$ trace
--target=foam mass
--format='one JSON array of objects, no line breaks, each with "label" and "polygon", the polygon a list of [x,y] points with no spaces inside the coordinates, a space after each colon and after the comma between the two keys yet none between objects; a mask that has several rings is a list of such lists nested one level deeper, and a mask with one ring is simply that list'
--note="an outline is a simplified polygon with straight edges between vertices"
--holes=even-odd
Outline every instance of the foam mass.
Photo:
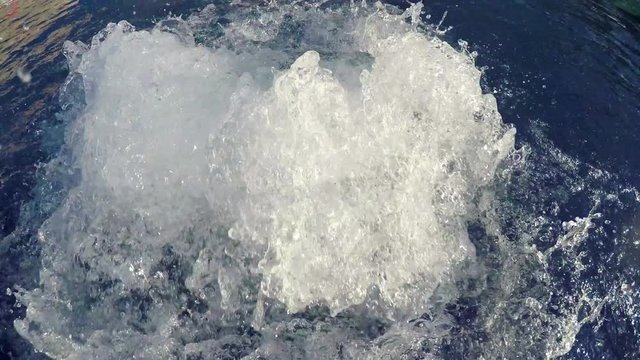
[{"label": "foam mass", "polygon": [[481,93],[480,73],[470,56],[424,31],[418,19],[421,4],[403,12],[382,6],[330,8],[294,5],[240,12],[220,26],[212,6],[186,21],[170,18],[151,30],[136,30],[128,23],[111,24],[88,44],[66,44],[71,70],[65,98],[82,99],[71,105],[82,108],[70,121],[64,158],[75,182],[60,207],[37,232],[43,251],[39,288],[19,293],[28,315],[15,323],[20,333],[52,358],[178,358],[203,341],[217,342],[228,324],[265,323],[265,303],[279,303],[290,313],[325,304],[333,315],[357,305],[379,309],[390,317],[415,317],[428,307],[431,295],[475,260],[475,250],[467,235],[467,222],[482,216],[478,203],[501,161],[513,150],[515,130],[502,124],[493,95]]}]

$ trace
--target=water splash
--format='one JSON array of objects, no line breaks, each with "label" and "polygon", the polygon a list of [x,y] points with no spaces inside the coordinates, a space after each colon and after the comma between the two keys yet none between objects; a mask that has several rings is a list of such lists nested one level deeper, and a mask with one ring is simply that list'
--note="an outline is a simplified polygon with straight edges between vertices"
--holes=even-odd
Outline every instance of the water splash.
[{"label": "water splash", "polygon": [[[27,308],[26,318],[16,321],[18,332],[51,357],[69,359],[156,358],[447,358],[447,354],[487,358],[528,356],[557,357],[569,351],[582,325],[595,322],[610,299],[585,283],[582,243],[598,230],[602,191],[591,192],[592,212],[562,226],[557,208],[585,189],[587,182],[612,176],[583,166],[547,145],[541,155],[526,147],[514,151],[515,129],[503,124],[493,96],[481,93],[480,74],[464,42],[458,51],[437,37],[441,29],[420,23],[421,3],[403,11],[383,4],[340,6],[295,3],[281,6],[215,8],[211,5],[187,20],[167,19],[150,31],[137,31],[127,23],[111,24],[88,44],[67,43],[65,51],[72,71],[61,97],[69,122],[65,149],[46,167],[67,190],[65,200],[37,232],[43,253],[39,287],[15,293]],[[471,330],[458,320],[466,301],[478,304]],[[532,194],[544,182],[548,193]],[[565,287],[560,272],[573,282]]]}]

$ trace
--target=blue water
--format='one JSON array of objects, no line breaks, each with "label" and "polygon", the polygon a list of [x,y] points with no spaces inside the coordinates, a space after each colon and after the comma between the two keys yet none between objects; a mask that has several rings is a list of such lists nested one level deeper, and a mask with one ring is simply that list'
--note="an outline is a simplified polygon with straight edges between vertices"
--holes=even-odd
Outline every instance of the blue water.
[{"label": "blue water", "polygon": [[[640,246],[633,242],[640,239],[640,206],[625,188],[640,188],[640,77],[640,20],[608,1],[580,0],[557,1],[549,0],[434,0],[425,2],[425,13],[431,15],[429,22],[436,23],[446,14],[440,27],[448,29],[442,38],[453,45],[463,38],[478,55],[476,65],[485,69],[482,85],[484,90],[495,94],[503,121],[515,125],[518,131],[517,144],[532,146],[539,155],[531,160],[544,162],[547,141],[568,157],[613,174],[607,179],[590,179],[585,166],[570,175],[550,160],[542,172],[517,178],[505,188],[500,196],[515,201],[514,210],[500,218],[510,240],[519,242],[518,234],[507,231],[520,215],[536,213],[553,206],[546,200],[529,200],[535,194],[553,194],[563,206],[549,227],[549,233],[533,241],[539,249],[551,249],[559,237],[562,222],[586,216],[592,208],[595,189],[622,194],[615,201],[602,196],[598,211],[604,214],[602,220],[596,220],[598,228],[580,247],[586,269],[576,277],[563,253],[559,252],[549,258],[549,308],[562,303],[579,284],[587,284],[592,296],[614,296],[597,312],[599,318],[582,326],[570,351],[560,357],[566,359],[640,359],[640,316],[624,309],[640,309]],[[13,329],[13,321],[24,316],[24,308],[15,306],[15,298],[3,290],[17,285],[31,289],[37,282],[39,248],[34,235],[41,222],[51,214],[59,200],[54,199],[46,203],[30,203],[31,199],[41,197],[36,186],[40,164],[53,159],[63,143],[64,120],[56,116],[60,111],[57,94],[68,73],[60,42],[47,43],[46,38],[57,29],[69,29],[67,39],[87,41],[110,22],[126,19],[139,28],[147,27],[170,14],[190,14],[208,2],[181,1],[167,6],[164,1],[143,3],[82,1],[64,10],[64,16],[49,24],[25,48],[13,49],[7,63],[27,58],[33,81],[25,85],[16,76],[0,85],[0,240],[19,228],[18,240],[0,248],[0,358],[33,359],[48,358],[34,351]],[[438,344],[437,355],[452,359],[473,357],[480,353],[486,336],[478,315],[484,307],[493,306],[500,301],[491,287],[477,296],[464,296],[447,305],[446,310],[458,325],[453,334]],[[480,229],[470,225],[471,238],[486,263],[492,262],[492,245]],[[567,192],[566,177],[584,175],[588,190]],[[630,300],[617,300],[616,290],[620,283],[632,284]],[[311,310],[299,316],[312,322],[329,315]],[[251,343],[260,341],[253,329],[238,329]],[[46,56],[27,57],[32,50],[46,43]],[[523,277],[523,293],[536,286],[535,280]],[[0,28],[10,22],[29,21],[25,18],[2,18]],[[20,218],[23,207],[28,205],[30,216]],[[528,358],[541,358],[541,353],[530,353]],[[535,336],[524,328],[523,337]],[[520,355],[503,354],[505,358],[515,358]],[[395,4],[405,8],[407,3],[399,1]],[[215,1],[223,8],[225,2]]]}]

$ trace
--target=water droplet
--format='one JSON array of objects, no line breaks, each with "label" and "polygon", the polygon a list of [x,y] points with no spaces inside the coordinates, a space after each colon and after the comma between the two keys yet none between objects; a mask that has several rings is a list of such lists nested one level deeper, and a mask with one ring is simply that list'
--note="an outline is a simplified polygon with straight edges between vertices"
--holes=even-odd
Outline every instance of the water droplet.
[{"label": "water droplet", "polygon": [[32,77],[31,73],[27,70],[23,68],[19,68],[17,72],[17,76],[22,82],[26,84],[31,82],[32,78]]}]

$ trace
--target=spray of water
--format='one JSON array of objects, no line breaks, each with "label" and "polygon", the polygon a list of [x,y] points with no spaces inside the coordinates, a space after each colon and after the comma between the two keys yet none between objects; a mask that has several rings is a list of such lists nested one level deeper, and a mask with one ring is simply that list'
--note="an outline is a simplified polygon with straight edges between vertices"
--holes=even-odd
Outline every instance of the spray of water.
[{"label": "spray of water", "polygon": [[[489,304],[477,317],[480,327],[499,334],[471,347],[468,353],[491,357],[538,353],[550,357],[566,353],[582,324],[597,318],[598,298],[585,294],[560,309],[569,309],[553,318],[527,288],[513,278],[528,273],[545,280],[547,259],[558,251],[571,251],[590,233],[597,211],[566,226],[557,245],[543,252],[532,248],[530,238],[514,243],[502,230],[505,221],[521,210],[503,206],[518,190],[513,172],[536,173],[526,168],[528,149],[514,150],[515,129],[503,124],[493,96],[480,91],[480,73],[466,49],[455,50],[420,21],[421,3],[402,11],[382,4],[341,6],[296,3],[274,7],[235,7],[222,11],[211,5],[187,20],[167,19],[151,30],[136,31],[129,23],[111,24],[88,44],[66,43],[71,74],[61,96],[69,123],[64,150],[48,167],[68,189],[64,200],[37,232],[43,255],[39,287],[15,293],[28,310],[15,328],[38,349],[57,359],[262,358],[421,358],[443,356],[443,343],[455,344],[455,321],[445,307],[464,295]],[[539,322],[520,321],[530,332],[548,328],[561,343],[550,342],[550,336],[527,337],[531,344],[518,343],[522,329],[507,320],[509,298],[523,302],[520,312],[539,312]],[[531,227],[528,209],[523,209],[517,229]],[[473,244],[493,245],[495,262]],[[525,242],[531,253],[509,262]],[[483,236],[472,239],[470,223],[482,228]],[[588,315],[577,312],[588,303]]]}]

